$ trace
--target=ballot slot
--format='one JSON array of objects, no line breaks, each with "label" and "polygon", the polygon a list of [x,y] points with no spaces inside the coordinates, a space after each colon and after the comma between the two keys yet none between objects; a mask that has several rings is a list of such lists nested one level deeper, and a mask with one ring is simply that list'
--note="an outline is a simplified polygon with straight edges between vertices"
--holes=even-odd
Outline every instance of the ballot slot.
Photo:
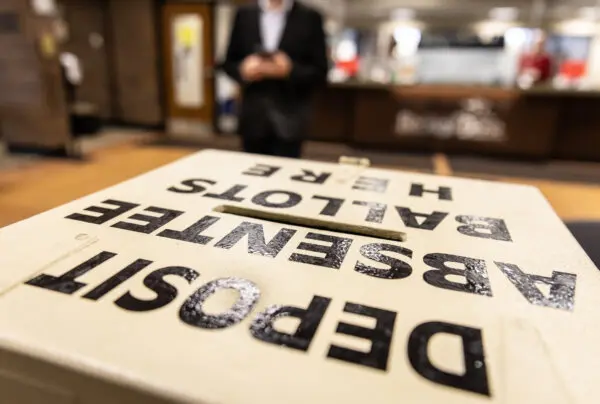
[{"label": "ballot slot", "polygon": [[312,217],[306,217],[270,211],[255,209],[247,207],[226,204],[217,206],[213,210],[214,212],[248,218],[264,220],[281,224],[296,225],[316,229],[355,235],[372,237],[394,241],[406,241],[407,237],[406,233],[394,230],[361,225],[325,220]]}]

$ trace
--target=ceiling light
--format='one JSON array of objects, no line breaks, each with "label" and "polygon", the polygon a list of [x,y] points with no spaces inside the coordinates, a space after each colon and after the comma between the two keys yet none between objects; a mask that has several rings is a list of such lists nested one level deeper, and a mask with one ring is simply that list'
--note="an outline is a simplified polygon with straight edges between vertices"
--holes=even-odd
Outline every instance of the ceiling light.
[{"label": "ceiling light", "polygon": [[598,9],[595,7],[583,7],[578,10],[579,19],[580,18],[589,21],[594,21],[597,19],[598,13]]},{"label": "ceiling light", "polygon": [[391,14],[392,19],[395,20],[405,21],[414,19],[416,12],[412,9],[405,8],[401,8],[392,11]]},{"label": "ceiling light", "polygon": [[489,16],[492,20],[503,21],[513,21],[517,19],[519,12],[517,8],[511,7],[498,7],[490,10]]}]

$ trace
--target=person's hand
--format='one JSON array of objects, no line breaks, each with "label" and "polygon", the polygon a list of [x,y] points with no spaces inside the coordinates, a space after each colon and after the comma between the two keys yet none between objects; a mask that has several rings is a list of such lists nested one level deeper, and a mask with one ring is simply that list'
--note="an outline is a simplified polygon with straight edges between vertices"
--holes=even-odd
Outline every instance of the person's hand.
[{"label": "person's hand", "polygon": [[245,58],[240,67],[240,73],[243,80],[250,82],[259,80],[262,78],[263,72],[262,66],[263,62],[259,56],[253,54]]},{"label": "person's hand", "polygon": [[288,77],[291,71],[292,64],[290,59],[285,53],[281,52],[276,52],[273,56],[266,60],[264,60],[260,68],[262,73],[265,77],[274,78],[280,79]]},{"label": "person's hand", "polygon": [[275,67],[275,73],[276,77],[283,78],[288,77],[291,71],[292,67],[292,63],[289,57],[283,52],[279,51],[280,52],[275,53],[272,58],[272,62]]}]

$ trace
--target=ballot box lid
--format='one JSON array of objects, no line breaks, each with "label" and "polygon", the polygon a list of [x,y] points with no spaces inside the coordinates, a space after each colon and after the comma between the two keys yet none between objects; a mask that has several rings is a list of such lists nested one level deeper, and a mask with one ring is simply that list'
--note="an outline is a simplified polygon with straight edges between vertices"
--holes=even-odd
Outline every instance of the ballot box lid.
[{"label": "ballot box lid", "polygon": [[[370,168],[358,165],[325,163],[207,150],[0,230],[0,351],[61,367],[177,402],[233,403],[367,403],[595,403],[600,373],[600,274],[535,187]],[[57,380],[60,388],[69,389],[68,382]]]}]

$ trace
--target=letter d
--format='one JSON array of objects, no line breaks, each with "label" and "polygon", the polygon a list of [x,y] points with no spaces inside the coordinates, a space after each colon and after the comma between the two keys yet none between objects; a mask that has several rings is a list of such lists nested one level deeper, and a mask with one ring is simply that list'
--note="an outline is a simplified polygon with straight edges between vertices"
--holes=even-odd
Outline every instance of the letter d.
[{"label": "letter d", "polygon": [[[478,329],[440,322],[429,322],[417,326],[410,335],[408,345],[408,358],[415,371],[425,378],[435,383],[452,387],[484,395],[491,396],[489,388],[483,349],[482,336],[481,331]],[[461,336],[465,370],[464,374],[457,374],[438,369],[432,363],[428,355],[428,346],[432,336],[441,333]]]}]

